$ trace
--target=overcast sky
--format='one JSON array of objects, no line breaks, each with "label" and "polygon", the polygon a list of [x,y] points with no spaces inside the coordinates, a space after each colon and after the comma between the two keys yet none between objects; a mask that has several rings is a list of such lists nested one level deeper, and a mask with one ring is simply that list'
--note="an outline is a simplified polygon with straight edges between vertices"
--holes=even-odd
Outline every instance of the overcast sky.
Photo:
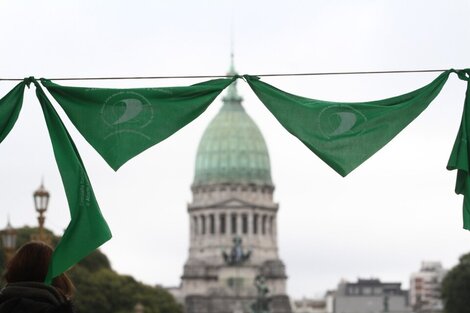
[{"label": "overcast sky", "polygon": [[[229,65],[231,27],[233,31],[236,68],[242,74],[342,71],[463,68],[470,66],[470,2],[461,0],[317,1],[118,1],[0,0],[0,77],[140,76],[225,74]],[[446,268],[454,266],[460,255],[470,251],[470,233],[462,229],[462,197],[454,194],[455,174],[445,169],[459,125],[466,85],[453,74],[439,96],[421,116],[383,149],[345,178],[340,177],[278,123],[242,81],[238,84],[246,109],[261,129],[269,148],[276,201],[280,202],[278,239],[281,257],[287,266],[289,294],[294,297],[321,295],[325,290],[334,288],[342,278],[352,281],[360,277],[403,282],[407,288],[410,273],[419,269],[422,260],[440,260]],[[83,139],[59,110],[80,151],[100,205],[115,237],[102,247],[118,272],[129,274],[149,284],[178,286],[188,251],[188,228],[187,203],[191,201],[190,185],[193,178],[197,145],[205,128],[221,107],[219,97],[203,115],[167,140],[136,157],[115,173]],[[45,225],[60,234],[69,222],[68,208],[42,114],[33,89],[26,91],[24,106],[16,126],[0,147],[0,228],[5,226],[8,213],[14,226],[33,225],[37,223],[31,196],[44,175],[45,185],[52,195]],[[422,86],[436,78],[436,74],[421,74],[267,78],[263,80],[289,92],[307,97],[336,101],[363,101],[380,99],[404,93]],[[79,86],[148,87],[186,85],[202,80],[181,80],[69,82],[64,84]],[[15,85],[10,82],[0,82],[1,97]]]}]

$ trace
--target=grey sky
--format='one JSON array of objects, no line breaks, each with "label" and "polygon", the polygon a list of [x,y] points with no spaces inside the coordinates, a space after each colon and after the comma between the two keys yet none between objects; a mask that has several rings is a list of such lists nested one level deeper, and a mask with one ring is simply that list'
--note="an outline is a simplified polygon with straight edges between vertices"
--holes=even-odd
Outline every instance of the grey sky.
[{"label": "grey sky", "polygon": [[[470,51],[469,1],[228,1],[12,1],[0,0],[0,77],[35,77],[218,74],[228,71],[231,29],[233,24],[236,68],[243,74],[468,67]],[[295,297],[315,295],[335,286],[341,278],[374,277],[407,283],[410,272],[417,270],[422,260],[440,260],[447,268],[456,263],[459,255],[469,251],[470,233],[461,228],[461,197],[454,194],[455,174],[444,170],[459,126],[465,90],[465,83],[452,76],[440,95],[423,114],[393,141],[347,177],[343,179],[281,127],[242,81],[239,86],[247,110],[263,132],[270,151],[273,178],[276,185],[275,197],[280,204],[279,223],[280,255],[287,265],[289,293]],[[169,139],[145,152],[114,173],[73,127],[69,128],[85,163],[101,208],[115,237],[103,247],[117,271],[134,275],[138,279],[151,284],[177,285],[188,251],[188,230],[186,205],[191,199],[189,188],[192,181],[197,144],[206,126],[220,108],[220,97],[202,116]],[[14,226],[36,224],[31,195],[43,176],[52,196],[45,225],[60,233],[68,223],[68,208],[43,119],[33,88],[26,92],[24,107],[17,125],[0,147],[0,227],[5,226],[8,213]],[[291,93],[324,100],[359,101],[379,99],[411,91],[431,81],[437,74],[270,78],[264,80]],[[185,85],[202,80],[167,80],[159,81],[72,82],[68,85],[125,87]],[[4,95],[14,84],[0,81],[0,95]]]}]

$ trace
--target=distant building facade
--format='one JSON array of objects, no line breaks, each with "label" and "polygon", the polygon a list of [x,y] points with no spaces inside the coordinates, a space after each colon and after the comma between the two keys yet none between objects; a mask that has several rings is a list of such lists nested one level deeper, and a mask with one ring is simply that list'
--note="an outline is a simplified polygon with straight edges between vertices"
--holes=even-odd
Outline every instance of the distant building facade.
[{"label": "distant building facade", "polygon": [[297,300],[293,300],[291,305],[293,313],[328,313],[327,310],[327,304],[325,299],[316,299],[302,298],[304,299]]},{"label": "distant building facade", "polygon": [[[198,146],[194,181],[191,188],[193,196],[192,202],[188,206],[190,226],[190,240],[189,255],[184,267],[180,288],[169,290],[183,302],[186,313],[251,313],[256,305],[260,309],[265,306],[269,308],[269,313],[291,313],[290,301],[286,293],[286,272],[285,267],[278,254],[277,233],[277,220],[278,204],[273,201],[274,186],[271,179],[270,161],[266,144],[260,130],[245,111],[235,83],[233,82],[224,98],[222,108],[206,129]],[[235,74],[233,63],[229,75]]]},{"label": "distant building facade", "polygon": [[354,283],[343,281],[339,284],[334,296],[334,313],[381,313],[385,312],[396,313],[408,313],[412,312],[409,302],[409,298],[408,291],[401,289],[401,283],[390,283],[382,282],[377,279],[360,279]]},{"label": "distant building facade", "polygon": [[441,262],[422,262],[419,272],[413,273],[410,278],[410,302],[416,312],[427,312],[431,313],[438,312],[442,312],[443,308],[443,304],[441,298],[441,293],[440,291],[442,282],[447,272],[442,266]]},{"label": "distant building facade", "polygon": [[328,290],[323,298],[307,298],[305,297],[299,300],[291,300],[292,313],[334,313],[334,300],[335,290]]}]

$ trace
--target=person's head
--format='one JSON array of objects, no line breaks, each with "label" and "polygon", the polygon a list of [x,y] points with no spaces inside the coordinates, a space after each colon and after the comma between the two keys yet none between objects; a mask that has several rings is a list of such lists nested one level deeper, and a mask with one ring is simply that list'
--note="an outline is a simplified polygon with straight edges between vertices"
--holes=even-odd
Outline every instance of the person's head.
[{"label": "person's head", "polygon": [[[16,253],[7,265],[5,276],[4,276],[7,283],[23,282],[44,282],[48,271],[49,263],[52,257],[53,249],[48,245],[42,242],[33,241],[23,245]],[[69,278],[64,274],[62,274],[52,280],[52,285],[61,291],[66,297],[71,297],[73,292],[73,286]]]}]

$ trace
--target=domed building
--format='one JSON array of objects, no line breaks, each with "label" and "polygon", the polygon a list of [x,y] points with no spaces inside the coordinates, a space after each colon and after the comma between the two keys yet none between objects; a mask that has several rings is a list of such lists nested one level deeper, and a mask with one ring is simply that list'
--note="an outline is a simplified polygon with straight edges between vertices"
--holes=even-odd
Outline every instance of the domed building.
[{"label": "domed building", "polygon": [[[235,81],[223,99],[223,106],[204,132],[197,151],[194,181],[192,185],[193,200],[188,206],[190,222],[190,239],[189,256],[185,264],[179,296],[184,302],[186,313],[236,313],[262,312],[268,308],[270,313],[290,313],[291,309],[286,291],[286,277],[285,267],[278,254],[277,235],[277,214],[279,207],[273,200],[274,186],[271,177],[269,153],[264,138],[256,124],[245,111],[242,105],[243,100],[238,93]],[[235,75],[233,61],[229,75]]]}]

